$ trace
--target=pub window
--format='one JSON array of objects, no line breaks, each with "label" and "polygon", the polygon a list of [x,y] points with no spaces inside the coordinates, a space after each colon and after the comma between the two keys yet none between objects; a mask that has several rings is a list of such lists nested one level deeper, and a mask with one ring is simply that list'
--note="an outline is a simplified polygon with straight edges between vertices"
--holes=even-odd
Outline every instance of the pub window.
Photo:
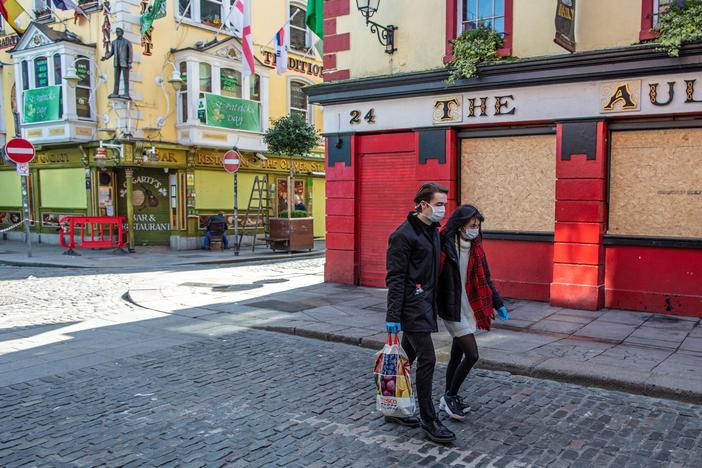
[{"label": "pub window", "polygon": [[302,88],[308,84],[304,82],[292,80],[290,81],[289,104],[289,111],[290,115],[299,115],[304,116],[305,120],[309,120],[309,109],[306,95],[303,93]]},{"label": "pub window", "polygon": [[460,20],[458,34],[480,28],[491,29],[503,35],[505,34],[505,0],[462,0],[459,4],[461,22]]},{"label": "pub window", "polygon": [[674,0],[653,0],[652,22],[652,26],[655,28],[658,24],[661,13],[662,14],[669,9]]},{"label": "pub window", "polygon": [[178,98],[181,106],[180,113],[180,121],[184,123],[188,121],[188,103],[187,64],[186,62],[181,62],[179,65],[179,71],[181,79],[183,82],[181,89],[178,92]]},{"label": "pub window", "polygon": [[27,60],[23,60],[21,63],[22,77],[22,89],[25,90],[29,89],[29,65]]},{"label": "pub window", "polygon": [[200,87],[200,92],[212,92],[212,68],[210,64],[204,63],[199,63]]},{"label": "pub window", "polygon": [[261,80],[260,75],[254,74],[249,81],[250,91],[250,95],[249,99],[260,102],[261,100],[261,92],[260,94]]},{"label": "pub window", "polygon": [[305,20],[306,10],[300,6],[290,4],[289,15],[290,47],[295,50],[300,51],[304,51],[310,47],[310,42],[309,35]]},{"label": "pub window", "polygon": [[91,80],[89,71],[90,67],[90,63],[88,58],[83,56],[79,56],[75,63],[76,72],[80,79],[77,84],[75,91],[76,95],[76,111],[79,118],[89,119],[92,117],[91,112],[90,98],[91,92]]},{"label": "pub window", "polygon": [[223,96],[238,98],[242,98],[241,77],[241,73],[236,70],[228,68],[222,68],[220,71],[220,94]]},{"label": "pub window", "polygon": [[222,23],[222,2],[215,0],[200,0],[200,17],[203,24],[219,28]]},{"label": "pub window", "polygon": [[35,82],[34,87],[39,88],[49,86],[49,80],[48,61],[46,57],[39,57],[34,60],[34,74]]},{"label": "pub window", "polygon": [[61,55],[57,53],[53,55],[54,78],[54,85],[62,85],[62,76]]}]

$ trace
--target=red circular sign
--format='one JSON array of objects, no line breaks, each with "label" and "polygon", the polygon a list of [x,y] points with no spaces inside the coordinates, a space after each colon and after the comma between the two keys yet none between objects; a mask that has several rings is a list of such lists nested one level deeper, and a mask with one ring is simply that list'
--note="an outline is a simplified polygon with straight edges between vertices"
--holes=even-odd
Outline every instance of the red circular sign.
[{"label": "red circular sign", "polygon": [[31,162],[34,158],[35,154],[35,150],[32,144],[27,140],[20,138],[15,138],[6,143],[5,152],[10,160],[11,160],[18,164]]},{"label": "red circular sign", "polygon": [[223,161],[223,165],[225,170],[230,173],[236,173],[240,167],[241,157],[238,151],[233,150],[229,150],[224,154]]}]

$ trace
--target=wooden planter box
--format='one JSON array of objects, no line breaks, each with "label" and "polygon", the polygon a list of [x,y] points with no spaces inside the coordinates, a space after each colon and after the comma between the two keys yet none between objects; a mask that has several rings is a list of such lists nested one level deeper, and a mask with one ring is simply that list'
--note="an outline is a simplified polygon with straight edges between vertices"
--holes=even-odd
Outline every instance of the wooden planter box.
[{"label": "wooden planter box", "polygon": [[313,227],[313,218],[309,217],[305,218],[270,218],[270,235],[269,239],[271,248],[275,251],[280,250],[286,250],[289,252],[306,250],[311,251],[314,246]]}]

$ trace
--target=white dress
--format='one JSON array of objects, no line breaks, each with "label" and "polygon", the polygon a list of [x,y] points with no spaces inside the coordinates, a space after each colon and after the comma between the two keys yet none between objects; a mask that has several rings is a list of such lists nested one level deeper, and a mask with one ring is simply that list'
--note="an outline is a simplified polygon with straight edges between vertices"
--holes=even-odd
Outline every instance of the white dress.
[{"label": "white dress", "polygon": [[457,246],[459,258],[459,263],[461,282],[464,287],[460,290],[462,291],[461,300],[461,320],[458,322],[444,320],[445,327],[452,337],[459,337],[476,333],[476,322],[474,313],[469,303],[465,287],[467,279],[467,269],[470,252],[471,242],[460,239]]}]

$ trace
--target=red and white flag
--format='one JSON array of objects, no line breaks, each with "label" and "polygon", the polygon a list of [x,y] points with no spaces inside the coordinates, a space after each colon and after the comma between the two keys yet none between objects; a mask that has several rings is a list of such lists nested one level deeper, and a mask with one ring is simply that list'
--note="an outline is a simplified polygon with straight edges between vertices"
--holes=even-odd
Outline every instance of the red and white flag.
[{"label": "red and white flag", "polygon": [[224,24],[227,28],[234,31],[241,37],[243,28],[244,16],[244,10],[245,8],[243,0],[235,0],[232,4],[230,11],[225,19]]},{"label": "red and white flag", "polygon": [[288,61],[287,54],[289,46],[289,25],[286,23],[276,34],[274,39],[275,45],[276,68],[277,74],[284,74],[287,70],[287,63]]},{"label": "red and white flag", "polygon": [[244,0],[237,0],[235,6],[243,15],[242,42],[242,51],[243,55],[242,64],[242,76],[246,77],[254,74],[254,61],[251,19],[250,5],[246,5]]}]

